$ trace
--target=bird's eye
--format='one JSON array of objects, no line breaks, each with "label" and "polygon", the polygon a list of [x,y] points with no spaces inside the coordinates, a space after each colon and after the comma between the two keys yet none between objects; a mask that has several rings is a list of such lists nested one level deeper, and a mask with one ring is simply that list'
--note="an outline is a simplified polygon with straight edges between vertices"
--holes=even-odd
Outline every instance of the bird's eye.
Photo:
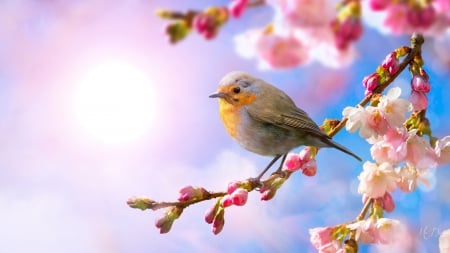
[{"label": "bird's eye", "polygon": [[240,91],[240,87],[234,87],[233,90],[234,93],[236,94],[240,93],[241,89]]}]

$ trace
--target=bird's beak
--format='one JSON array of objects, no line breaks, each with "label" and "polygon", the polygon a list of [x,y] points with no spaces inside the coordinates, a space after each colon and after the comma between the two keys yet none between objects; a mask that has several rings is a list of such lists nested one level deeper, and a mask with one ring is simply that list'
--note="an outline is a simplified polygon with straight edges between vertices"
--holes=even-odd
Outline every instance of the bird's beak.
[{"label": "bird's beak", "polygon": [[208,96],[211,98],[225,98],[226,96],[226,94],[222,92],[218,92],[214,93]]}]

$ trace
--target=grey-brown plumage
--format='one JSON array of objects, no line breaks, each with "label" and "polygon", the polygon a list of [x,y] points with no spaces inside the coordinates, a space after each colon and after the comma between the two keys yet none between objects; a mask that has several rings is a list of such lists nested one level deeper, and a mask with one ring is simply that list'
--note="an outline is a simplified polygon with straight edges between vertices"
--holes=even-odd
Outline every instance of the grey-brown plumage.
[{"label": "grey-brown plumage", "polygon": [[234,138],[245,148],[253,152],[263,155],[268,155],[272,156],[283,155],[295,148],[302,145],[321,147],[332,147],[340,150],[352,156],[361,161],[359,157],[346,148],[332,140],[329,136],[322,132],[316,123],[310,118],[306,112],[297,107],[290,97],[282,91],[274,86],[243,72],[235,71],[227,74],[221,81],[217,92],[210,97],[219,97],[219,105],[221,117],[228,132]]}]

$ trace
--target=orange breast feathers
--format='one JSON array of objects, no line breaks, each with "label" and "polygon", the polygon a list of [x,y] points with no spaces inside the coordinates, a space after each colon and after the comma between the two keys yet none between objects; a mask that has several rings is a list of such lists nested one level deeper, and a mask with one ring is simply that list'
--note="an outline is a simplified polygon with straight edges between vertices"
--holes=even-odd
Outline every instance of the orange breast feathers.
[{"label": "orange breast feathers", "polygon": [[243,107],[239,106],[232,105],[227,102],[223,99],[219,99],[219,108],[220,116],[227,131],[229,135],[233,137],[234,138],[236,138],[238,125],[240,124],[240,111]]}]

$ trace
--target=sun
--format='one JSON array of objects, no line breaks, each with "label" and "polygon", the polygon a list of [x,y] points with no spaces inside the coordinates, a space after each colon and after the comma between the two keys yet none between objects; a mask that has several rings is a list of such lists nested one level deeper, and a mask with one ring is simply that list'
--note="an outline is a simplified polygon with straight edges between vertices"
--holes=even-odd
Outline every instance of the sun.
[{"label": "sun", "polygon": [[101,142],[113,144],[130,142],[135,140],[147,133],[150,129],[155,117],[154,113],[156,104],[153,84],[151,78],[145,71],[130,63],[119,61],[108,61],[91,66],[85,73],[81,75],[81,79],[78,84],[78,88],[75,94],[75,114],[78,122],[81,127],[87,134]]}]

